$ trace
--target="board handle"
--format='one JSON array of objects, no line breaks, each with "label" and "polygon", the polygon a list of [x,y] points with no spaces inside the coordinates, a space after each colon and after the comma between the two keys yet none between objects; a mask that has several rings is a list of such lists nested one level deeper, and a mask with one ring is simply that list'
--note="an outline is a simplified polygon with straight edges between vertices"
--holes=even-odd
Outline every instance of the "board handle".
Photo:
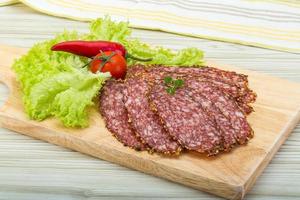
[{"label": "board handle", "polygon": [[4,66],[0,66],[0,82],[4,84],[11,90],[12,88],[13,80],[15,76],[14,74],[9,67]]},{"label": "board handle", "polygon": [[4,83],[10,90],[14,88],[13,87],[15,82],[15,74],[12,70],[11,67],[15,59],[18,58],[22,55],[24,55],[27,51],[27,49],[23,48],[14,47],[0,44],[0,56],[1,60],[0,65],[0,82]]}]

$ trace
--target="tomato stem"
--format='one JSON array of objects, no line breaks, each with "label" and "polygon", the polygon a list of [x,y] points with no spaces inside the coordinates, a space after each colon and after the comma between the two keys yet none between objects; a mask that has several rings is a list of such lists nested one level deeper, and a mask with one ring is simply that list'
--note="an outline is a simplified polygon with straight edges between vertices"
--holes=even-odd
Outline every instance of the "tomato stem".
[{"label": "tomato stem", "polygon": [[[83,66],[81,67],[83,68],[88,67],[86,66],[90,65],[93,60],[98,59],[103,61],[100,65],[99,71],[100,70],[101,70],[104,65],[108,62],[109,62],[112,57],[117,53],[113,52],[112,53],[112,54],[108,56],[106,56],[102,51],[102,55],[98,57],[92,57],[90,61]],[[138,61],[144,62],[148,62],[153,60],[153,58],[144,58],[136,57],[128,53],[126,53],[126,58],[130,58]]]},{"label": "tomato stem", "polygon": [[115,54],[117,53],[113,52],[108,56],[106,56],[102,51],[102,55],[98,57],[94,56],[96,57],[91,58],[91,60],[89,62],[82,66],[82,68],[84,68],[91,64],[94,60],[98,59],[102,61],[103,61],[100,65],[100,69],[99,67],[98,71],[102,71],[101,70],[105,64],[107,64]]},{"label": "tomato stem", "polygon": [[104,62],[100,63],[100,67],[99,67],[98,71],[102,71],[101,70],[105,64],[108,64],[106,63],[110,62],[111,58],[115,55],[117,54],[114,52],[113,52],[108,56],[106,56],[103,52],[102,54],[99,58],[98,56],[98,59]]},{"label": "tomato stem", "polygon": [[80,68],[84,68],[91,64],[91,62],[95,59],[93,58],[95,57],[91,58],[91,60],[87,63]]}]

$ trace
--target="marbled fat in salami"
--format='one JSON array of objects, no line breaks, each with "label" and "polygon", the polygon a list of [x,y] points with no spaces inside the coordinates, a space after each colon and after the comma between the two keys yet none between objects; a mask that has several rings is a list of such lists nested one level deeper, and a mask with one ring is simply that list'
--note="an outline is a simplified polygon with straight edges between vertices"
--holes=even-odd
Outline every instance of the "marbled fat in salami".
[{"label": "marbled fat in salami", "polygon": [[149,68],[149,72],[155,72],[159,71],[161,72],[176,73],[177,75],[182,74],[184,74],[194,76],[203,76],[214,80],[218,80],[225,83],[232,85],[236,85],[237,87],[244,88],[248,87],[248,80],[246,75],[235,73],[237,72],[226,71],[215,68],[209,67],[151,67],[153,68]]},{"label": "marbled fat in salami", "polygon": [[247,76],[243,74],[239,74],[235,72],[229,71],[227,71],[211,67],[202,67],[201,70],[206,76],[211,78],[214,79],[218,78],[222,79],[223,82],[228,82],[226,83],[232,84],[232,83],[241,88],[249,87],[248,86],[248,81]]},{"label": "marbled fat in salami", "polygon": [[168,94],[164,85],[160,84],[157,84],[153,86],[150,96],[153,106],[157,111],[170,135],[180,143],[184,147],[190,150],[195,150],[199,152],[205,152],[209,154],[216,154],[220,148],[222,140],[220,133],[215,126],[217,125],[212,121],[210,117],[205,114],[204,110],[200,107],[198,103],[193,100],[186,92],[183,88],[177,90],[175,94],[173,95]]},{"label": "marbled fat in salami", "polygon": [[139,77],[146,73],[147,73],[147,71],[144,65],[140,65],[139,64],[132,66],[127,69],[126,78],[128,79],[132,77]]},{"label": "marbled fat in salami", "polygon": [[236,136],[238,133],[232,126],[230,122],[223,114],[214,104],[211,100],[207,98],[200,92],[189,87],[189,84],[194,84],[192,83],[186,83],[185,90],[189,96],[201,106],[207,116],[209,116],[211,120],[215,122],[217,128],[221,134],[222,140],[223,138],[222,145],[223,149],[227,151],[229,150],[235,145],[236,141]]},{"label": "marbled fat in salami", "polygon": [[[249,114],[253,111],[253,108],[247,104],[252,103],[256,100],[256,95],[253,91],[248,88],[248,84],[247,75],[239,74],[235,72],[226,71],[210,67],[203,67],[199,68],[195,67],[172,67],[154,66],[146,68],[141,65],[137,65],[132,67],[132,69],[129,73],[131,76],[135,74],[135,75],[140,76],[144,73],[148,73],[148,79],[154,81],[162,79],[163,77],[168,76],[173,73],[178,77],[182,77],[184,79],[192,77],[197,76],[202,79],[202,81],[210,82],[216,85],[220,89],[232,97],[236,99],[237,103],[244,113]],[[140,69],[145,68],[142,70]]]},{"label": "marbled fat in salami", "polygon": [[[249,104],[255,101],[256,95],[248,86],[248,80],[246,75],[231,72],[209,67],[198,68],[196,67],[172,67],[135,65],[128,69],[125,81],[110,81],[106,84],[100,97],[102,114],[106,122],[108,128],[122,143],[137,149],[144,149],[146,145],[150,150],[162,153],[177,153],[183,148],[193,150],[211,155],[217,154],[220,151],[228,151],[234,146],[238,144],[245,144],[253,135],[253,131],[247,120],[247,114],[251,113],[254,109]],[[163,81],[167,75],[174,79],[182,79],[184,84],[176,90],[174,94],[170,94],[165,90],[171,86]]]},{"label": "marbled fat in salami", "polygon": [[157,74],[160,76],[164,76],[170,73],[175,73],[179,76],[185,76],[192,77],[197,76],[201,77],[205,81],[209,81],[217,85],[223,90],[228,93],[242,103],[246,103],[246,104],[254,102],[256,98],[256,94],[248,88],[248,80],[246,75],[240,74],[234,72],[226,71],[210,67],[203,67],[199,68],[191,67],[152,67],[147,71],[151,74]]},{"label": "marbled fat in salami", "polygon": [[212,102],[222,113],[228,120],[231,123],[232,127],[235,131],[235,137],[237,141],[241,144],[244,144],[248,139],[252,137],[253,133],[253,131],[247,121],[246,117],[242,111],[239,108],[235,101],[231,99],[220,90],[209,83],[197,80],[197,78],[192,79],[186,80],[185,84],[190,88],[196,93],[200,93]]},{"label": "marbled fat in salami", "polygon": [[128,112],[131,123],[137,135],[154,151],[167,154],[178,153],[181,149],[180,145],[175,141],[171,138],[162,125],[159,118],[156,113],[151,110],[148,100],[149,91],[150,87],[146,80],[138,78],[130,78],[125,81],[125,88],[124,92],[125,106]]},{"label": "marbled fat in salami", "polygon": [[136,136],[131,127],[128,121],[128,114],[125,108],[122,91],[124,88],[124,83],[111,80],[105,84],[102,90],[100,97],[100,110],[105,122],[108,129],[119,141],[125,145],[137,150],[144,150],[146,147]]}]

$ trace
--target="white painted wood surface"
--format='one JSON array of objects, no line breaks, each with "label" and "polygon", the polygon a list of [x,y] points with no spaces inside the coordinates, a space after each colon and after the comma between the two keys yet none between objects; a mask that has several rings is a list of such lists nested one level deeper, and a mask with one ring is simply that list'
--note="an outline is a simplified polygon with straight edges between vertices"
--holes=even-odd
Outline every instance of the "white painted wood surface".
[{"label": "white painted wood surface", "polygon": [[[142,199],[217,199],[217,197],[157,178],[78,153],[40,141],[0,128],[0,199],[54,199]],[[178,49],[188,46],[195,46],[205,50],[207,58],[216,60],[216,61],[266,73],[294,81],[300,82],[300,55],[280,52],[232,44],[198,39],[157,32],[141,30],[134,30],[133,35],[149,43],[167,46],[171,48]],[[84,32],[88,29],[86,23],[73,21],[40,14],[20,4],[0,8],[0,43],[24,47],[29,47],[36,42],[50,38],[56,33],[65,29],[76,29]],[[291,136],[266,169],[246,199],[300,199],[300,126],[298,125]],[[9,90],[0,84],[0,106],[5,100]]]}]

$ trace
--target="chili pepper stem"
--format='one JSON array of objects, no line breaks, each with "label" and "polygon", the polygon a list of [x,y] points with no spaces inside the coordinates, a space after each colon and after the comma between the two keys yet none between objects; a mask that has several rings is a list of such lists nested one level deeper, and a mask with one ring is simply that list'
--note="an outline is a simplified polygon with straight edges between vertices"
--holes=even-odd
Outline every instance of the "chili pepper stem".
[{"label": "chili pepper stem", "polygon": [[[91,64],[91,62],[95,59],[100,59],[104,61],[100,66],[100,71],[101,69],[111,58],[112,57],[116,54],[114,53],[110,54],[112,55],[106,56],[103,54],[102,56],[95,58],[97,57],[92,57],[90,61],[81,67],[84,68]],[[126,58],[130,58],[138,61],[144,62],[148,62],[153,60],[153,58],[142,58],[136,57],[128,53],[126,54]]]}]

